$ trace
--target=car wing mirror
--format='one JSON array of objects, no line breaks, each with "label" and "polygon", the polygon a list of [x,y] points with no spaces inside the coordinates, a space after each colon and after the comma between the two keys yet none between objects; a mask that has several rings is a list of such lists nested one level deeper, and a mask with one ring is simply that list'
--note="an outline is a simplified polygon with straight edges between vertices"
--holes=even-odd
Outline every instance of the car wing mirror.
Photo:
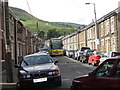
[{"label": "car wing mirror", "polygon": [[54,64],[55,62],[55,64],[58,63],[58,60],[55,60]]}]

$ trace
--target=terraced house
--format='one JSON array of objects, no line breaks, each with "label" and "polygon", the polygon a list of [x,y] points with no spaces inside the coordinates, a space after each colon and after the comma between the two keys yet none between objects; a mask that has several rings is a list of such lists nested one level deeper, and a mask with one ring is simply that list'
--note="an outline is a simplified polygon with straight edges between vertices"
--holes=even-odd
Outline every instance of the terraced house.
[{"label": "terraced house", "polygon": [[[93,22],[88,25],[84,28],[82,29],[78,29],[78,31],[73,34],[70,35],[63,38],[63,48],[68,50],[72,49],[75,50],[79,48],[79,47],[83,47],[86,46],[91,48],[92,49],[98,49],[104,51],[120,51],[120,46],[119,48],[120,44],[120,7],[118,7],[118,8],[105,15],[99,19],[97,21],[98,29],[99,33],[98,31],[98,37],[100,38],[97,38],[96,30],[95,27],[95,23]],[[71,47],[72,43],[71,44],[67,41],[71,38],[75,37],[76,35],[76,37],[73,42],[72,40],[71,42],[76,43],[76,47],[74,48],[69,48],[67,47]]]},{"label": "terraced house", "polygon": [[[33,33],[26,28],[21,22],[12,11],[9,7],[8,9],[9,13],[9,29],[10,45],[11,46],[10,49],[11,55],[13,60],[18,57],[20,56],[25,56],[25,55],[33,53],[37,51],[40,45],[42,40]],[[5,60],[6,54],[5,56],[6,51],[5,53],[6,49],[6,33],[5,29],[4,25],[5,27],[5,22],[4,17],[5,19],[4,15],[5,16],[4,2],[0,1],[0,60]],[[16,55],[17,57],[15,57]]]}]

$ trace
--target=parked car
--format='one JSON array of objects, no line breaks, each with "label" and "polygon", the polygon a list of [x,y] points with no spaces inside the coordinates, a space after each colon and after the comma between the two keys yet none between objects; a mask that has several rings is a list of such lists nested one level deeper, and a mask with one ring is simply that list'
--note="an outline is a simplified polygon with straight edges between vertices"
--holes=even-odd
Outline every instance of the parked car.
[{"label": "parked car", "polygon": [[94,51],[94,53],[93,51],[94,55],[90,56],[88,62],[89,66],[91,64],[95,66],[99,65],[100,61],[100,59],[102,56],[102,54],[103,56],[105,52],[101,51]]},{"label": "parked car", "polygon": [[67,50],[66,53],[67,56],[71,58],[72,58],[73,54],[75,51],[76,50]]},{"label": "parked car", "polygon": [[112,57],[119,56],[120,56],[120,52],[106,52],[100,59],[100,64],[107,59]]},{"label": "parked car", "polygon": [[68,50],[64,49],[63,50],[63,55],[66,56],[66,51]]},{"label": "parked car", "polygon": [[94,50],[85,50],[83,53],[83,55],[81,59],[81,62],[86,63],[84,62],[88,62],[89,57],[93,55],[95,54],[93,54]]},{"label": "parked car", "polygon": [[89,49],[90,51],[90,47],[80,47],[78,50],[78,54],[77,58],[78,62],[80,60],[84,50],[88,50]]},{"label": "parked car", "polygon": [[72,58],[76,60],[78,55],[78,53],[77,55],[78,50],[75,50],[72,56]]},{"label": "parked car", "polygon": [[48,54],[50,54],[50,50],[46,48],[41,48],[40,47],[39,52],[44,52]]},{"label": "parked car", "polygon": [[114,57],[107,59],[94,70],[90,73],[87,75],[77,77],[74,79],[73,79],[71,87],[71,90],[81,90],[83,88],[93,88],[97,89],[99,88],[107,90],[107,88],[109,89],[113,89],[115,88],[119,90],[120,88],[120,82],[119,84],[120,80],[120,56],[118,57]]},{"label": "parked car", "polygon": [[21,63],[15,67],[19,68],[18,69],[18,86],[20,86],[20,88],[23,87],[38,85],[42,85],[43,84],[48,85],[53,84],[57,86],[61,86],[61,76],[58,66],[55,64],[59,61],[54,60],[51,56],[46,53],[36,53],[34,54],[28,55],[23,57]]}]

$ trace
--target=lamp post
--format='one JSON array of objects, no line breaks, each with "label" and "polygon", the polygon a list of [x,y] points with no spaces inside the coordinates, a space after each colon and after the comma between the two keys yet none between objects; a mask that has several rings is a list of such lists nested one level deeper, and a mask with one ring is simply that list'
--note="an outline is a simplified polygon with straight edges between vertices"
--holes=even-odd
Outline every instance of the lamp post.
[{"label": "lamp post", "polygon": [[94,9],[95,21],[95,27],[96,37],[96,41],[95,39],[96,43],[96,48],[99,49],[99,33],[97,21],[96,12],[96,7],[95,3],[85,3],[86,5],[90,5],[90,4],[94,5]]}]

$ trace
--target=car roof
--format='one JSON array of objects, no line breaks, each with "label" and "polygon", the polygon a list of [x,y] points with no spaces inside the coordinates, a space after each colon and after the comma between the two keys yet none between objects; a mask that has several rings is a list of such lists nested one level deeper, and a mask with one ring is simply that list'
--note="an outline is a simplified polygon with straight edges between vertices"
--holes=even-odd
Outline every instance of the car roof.
[{"label": "car roof", "polygon": [[114,56],[116,57],[107,58],[110,59],[119,59],[120,61],[120,56]]}]

